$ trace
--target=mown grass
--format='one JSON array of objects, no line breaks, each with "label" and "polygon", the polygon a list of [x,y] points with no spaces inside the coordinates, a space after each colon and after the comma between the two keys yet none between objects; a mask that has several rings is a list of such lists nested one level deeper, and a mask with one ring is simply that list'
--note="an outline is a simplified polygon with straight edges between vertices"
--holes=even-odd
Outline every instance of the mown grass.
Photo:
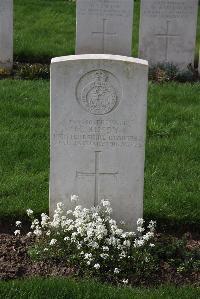
[{"label": "mown grass", "polygon": [[[145,199],[144,203],[145,217],[158,220],[158,224],[166,224],[168,229],[170,225],[175,229],[189,225],[196,230],[200,221],[200,208],[199,204],[200,184],[200,158],[199,121],[200,109],[199,105],[200,95],[200,85],[170,83],[162,85],[150,84],[145,176]],[[0,155],[1,159],[0,168],[0,219],[7,225],[13,221],[24,217],[26,208],[31,208],[38,214],[44,211],[48,211],[49,137],[49,81],[21,81],[5,80],[0,82]],[[75,4],[64,0],[14,0],[14,50],[15,60],[34,62],[49,62],[51,57],[74,54],[75,42]],[[164,286],[157,289],[146,289],[116,288],[99,284],[91,281],[81,281],[77,283],[73,280],[59,279],[45,279],[40,278],[22,281],[0,282],[0,298],[8,299],[13,298],[21,299],[60,298],[93,298],[97,299],[114,298],[139,298],[143,299],[180,298],[196,299],[200,297],[199,290],[192,287],[177,288],[173,286]],[[135,10],[133,34],[133,56],[137,56],[138,46],[139,11],[139,1],[135,1]],[[200,42],[200,19],[199,17],[197,37],[196,58],[198,55],[198,46]]]},{"label": "mown grass", "polygon": [[[49,62],[51,57],[74,54],[75,48],[76,14],[75,3],[65,0],[30,0],[26,1],[22,0],[14,0],[14,50],[15,60],[33,62],[38,62],[45,61]],[[138,57],[138,40],[140,5],[140,1],[136,0],[134,7],[133,42],[132,56]],[[199,16],[197,31],[196,60],[198,60],[198,51],[200,43],[200,18]]]},{"label": "mown grass", "polygon": [[199,120],[200,116],[200,107],[199,103],[200,97],[200,84],[191,85],[187,84],[168,83],[162,85],[154,84],[150,84],[148,102],[148,124],[146,154],[145,189],[145,215],[151,218],[157,219],[161,218],[167,220],[167,224],[177,225],[184,224],[197,224],[200,219],[200,204],[199,200],[200,194],[200,140],[199,136],[200,126]]},{"label": "mown grass", "polygon": [[[184,225],[190,225],[193,230],[197,229],[200,218],[200,205],[199,201],[200,189],[200,142],[199,138],[200,94],[200,84],[189,84],[167,83],[162,85],[150,83],[148,99],[148,121],[145,176],[145,197],[144,204],[145,218],[157,219],[159,224],[180,228]],[[7,220],[24,218],[26,208],[30,208],[39,213],[48,210],[48,184],[49,162],[49,81],[40,81],[0,80],[0,154],[1,158],[0,169],[0,218]]]},{"label": "mown grass", "polygon": [[53,278],[49,279],[35,278],[30,280],[26,280],[5,282],[0,282],[0,297],[6,299],[16,298],[17,299],[39,299],[43,298],[56,299],[68,298],[73,299],[109,299],[154,299],[169,299],[173,298],[186,299],[198,299],[200,295],[199,289],[193,287],[187,286],[180,288],[173,286],[162,286],[156,289],[149,289],[131,288],[125,287],[117,288],[90,281],[81,281],[77,282],[71,279],[65,279]]},{"label": "mown grass", "polygon": [[8,217],[12,215],[22,216],[27,206],[33,207],[36,212],[43,210],[47,210],[48,200],[48,183],[49,161],[49,82],[43,81],[18,81],[6,80],[0,82],[0,109],[1,113],[0,126],[0,154],[1,158],[0,169],[0,179],[1,183],[0,194],[1,199],[0,216],[7,215]]},{"label": "mown grass", "polygon": [[62,56],[72,54],[74,54],[75,42],[75,33],[76,21],[75,4],[65,0],[31,0],[27,1],[21,0],[15,0],[14,7],[14,54],[16,60],[35,62],[45,61],[49,62],[50,58],[57,56]]}]

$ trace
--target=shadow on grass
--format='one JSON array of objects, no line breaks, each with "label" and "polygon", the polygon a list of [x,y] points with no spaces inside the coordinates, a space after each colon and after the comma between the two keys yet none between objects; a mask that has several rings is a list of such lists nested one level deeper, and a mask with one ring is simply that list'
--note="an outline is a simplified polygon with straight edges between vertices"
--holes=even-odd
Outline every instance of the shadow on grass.
[{"label": "shadow on grass", "polygon": [[[186,219],[178,220],[176,218],[162,217],[159,218],[158,215],[150,214],[144,214],[144,218],[147,223],[151,220],[156,220],[157,224],[157,229],[156,229],[158,233],[162,233],[171,234],[176,236],[180,236],[188,232],[192,234],[195,239],[199,239],[200,238],[200,234],[199,227],[200,219],[196,219],[190,220]],[[27,215],[22,213],[16,215],[16,214],[5,215],[1,216],[0,225],[0,233],[7,233],[12,234],[15,230],[15,222],[19,220],[22,221],[23,225],[23,232],[26,233],[30,230],[30,227],[31,223]],[[40,219],[40,214],[36,212],[35,217],[36,218]],[[46,212],[48,215],[48,211],[43,211]]]}]

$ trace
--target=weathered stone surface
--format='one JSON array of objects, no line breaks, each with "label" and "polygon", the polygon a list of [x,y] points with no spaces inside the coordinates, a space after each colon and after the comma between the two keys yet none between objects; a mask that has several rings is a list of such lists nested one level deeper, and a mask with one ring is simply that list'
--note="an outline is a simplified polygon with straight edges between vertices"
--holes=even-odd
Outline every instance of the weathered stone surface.
[{"label": "weathered stone surface", "polygon": [[198,5],[198,0],[141,0],[140,32],[139,45],[139,57],[148,60],[151,65],[155,65],[159,63],[164,63],[168,62],[176,65],[181,69],[187,68],[189,64],[193,64],[194,60],[196,36]]},{"label": "weathered stone surface", "polygon": [[3,69],[9,70],[12,68],[13,62],[13,0],[0,0],[0,68]]},{"label": "weathered stone surface", "polygon": [[71,208],[70,195],[75,194],[81,198],[80,204],[86,207],[97,205],[101,199],[110,199],[114,210],[114,216],[118,221],[125,220],[128,228],[133,229],[137,219],[143,215],[143,191],[145,138],[148,71],[148,63],[143,60],[120,56],[100,54],[83,55],[54,58],[51,65],[51,160],[50,183],[50,211],[54,210],[57,202],[63,201],[67,208]]},{"label": "weathered stone surface", "polygon": [[79,0],[77,2],[77,19],[76,54],[105,54],[113,54],[131,56],[132,48],[132,35],[133,13],[133,8],[134,0]]}]

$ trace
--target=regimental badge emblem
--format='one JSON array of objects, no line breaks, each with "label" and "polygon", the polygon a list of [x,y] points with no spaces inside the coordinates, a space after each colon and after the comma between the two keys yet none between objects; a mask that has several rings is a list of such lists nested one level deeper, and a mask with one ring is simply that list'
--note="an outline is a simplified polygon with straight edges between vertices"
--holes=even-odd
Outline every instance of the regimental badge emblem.
[{"label": "regimental badge emblem", "polygon": [[79,81],[77,86],[76,95],[78,101],[81,106],[87,111],[93,114],[97,115],[101,115],[109,113],[115,109],[118,105],[122,97],[122,93],[119,80],[110,72],[103,70],[95,70],[85,74]]}]

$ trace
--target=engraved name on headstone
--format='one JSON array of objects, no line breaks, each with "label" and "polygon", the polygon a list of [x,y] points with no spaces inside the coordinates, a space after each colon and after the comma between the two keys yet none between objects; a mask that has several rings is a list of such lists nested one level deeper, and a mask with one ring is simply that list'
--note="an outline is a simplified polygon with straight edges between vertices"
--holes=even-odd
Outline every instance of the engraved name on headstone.
[{"label": "engraved name on headstone", "polygon": [[176,65],[181,69],[187,68],[189,65],[193,65],[194,60],[196,36],[198,5],[198,0],[141,0],[140,32],[139,43],[139,57],[148,60],[151,65],[155,65],[159,63],[172,63]]},{"label": "engraved name on headstone", "polygon": [[13,0],[0,0],[0,68],[2,69],[9,70],[12,68],[13,62]]},{"label": "engraved name on headstone", "polygon": [[76,54],[89,54],[87,53],[96,54],[105,54],[103,53],[131,56],[132,48],[132,36],[133,14],[133,9],[134,1],[132,0],[77,0],[77,23],[76,36]]},{"label": "engraved name on headstone", "polygon": [[119,221],[124,220],[127,224],[127,229],[134,229],[138,218],[142,217],[143,211],[144,150],[145,144],[147,87],[148,75],[148,63],[143,60],[119,56],[103,54],[89,54],[56,58],[52,60],[51,69],[51,154],[50,187],[50,212],[54,210],[57,202],[62,201],[67,209],[71,208],[70,195],[75,194],[80,197],[80,204],[86,207],[96,206],[103,199],[110,199],[113,209],[113,217]]}]

